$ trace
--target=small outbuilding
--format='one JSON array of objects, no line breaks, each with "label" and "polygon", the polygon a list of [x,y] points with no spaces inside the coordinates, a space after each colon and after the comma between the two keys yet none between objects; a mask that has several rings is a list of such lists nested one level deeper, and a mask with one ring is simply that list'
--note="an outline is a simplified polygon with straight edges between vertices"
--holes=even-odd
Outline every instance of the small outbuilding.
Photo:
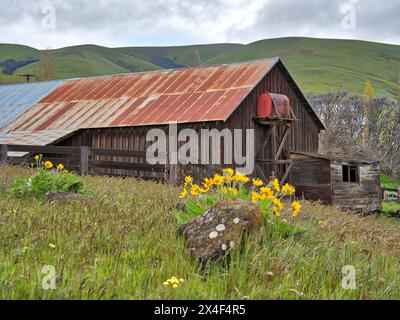
[{"label": "small outbuilding", "polygon": [[292,159],[294,163],[291,173],[291,181],[296,187],[297,196],[310,200],[321,201],[326,204],[333,204],[354,211],[369,213],[377,212],[381,210],[382,204],[382,190],[380,186],[380,162],[374,160],[354,158],[344,158],[313,153],[299,152],[292,152]]}]

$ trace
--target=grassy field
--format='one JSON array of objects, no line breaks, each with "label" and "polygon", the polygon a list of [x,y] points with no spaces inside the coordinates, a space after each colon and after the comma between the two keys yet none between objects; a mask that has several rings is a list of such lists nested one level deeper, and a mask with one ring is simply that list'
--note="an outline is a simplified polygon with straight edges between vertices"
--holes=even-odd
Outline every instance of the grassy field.
[{"label": "grassy field", "polygon": [[[355,94],[362,94],[366,80],[370,81],[378,95],[397,96],[399,91],[398,82],[400,71],[400,46],[362,41],[306,38],[280,38],[259,41],[245,45],[237,44],[219,44],[167,47],[142,47],[108,48],[91,45],[84,45],[53,50],[55,68],[57,78],[69,78],[91,76],[170,68],[178,66],[191,66],[205,64],[226,63],[280,56],[305,92],[318,94],[331,90],[343,89]],[[23,59],[40,57],[40,51],[29,47],[13,45],[0,45],[0,60],[11,59]],[[38,67],[36,63],[17,70],[16,74],[28,72],[35,73]],[[16,75],[6,76],[0,73],[0,81],[22,81]]]},{"label": "grassy field", "polygon": [[[303,209],[296,223],[306,228],[308,232],[295,238],[285,239],[261,237],[257,234],[250,234],[239,251],[233,251],[230,263],[210,265],[203,270],[185,253],[184,242],[177,234],[177,225],[174,208],[180,191],[160,184],[136,180],[101,177],[86,177],[82,178],[94,199],[83,202],[49,204],[40,199],[17,199],[3,191],[13,178],[31,175],[29,170],[16,167],[0,167],[0,295],[0,299],[400,299],[400,224],[373,216],[365,218],[316,203],[303,202]],[[54,266],[57,276],[56,290],[46,290],[42,288],[42,268],[47,265]],[[352,264],[356,271],[356,290],[342,288],[342,267]],[[179,289],[163,288],[163,282],[173,276],[186,280]]]},{"label": "grassy field", "polygon": [[[381,186],[384,188],[398,188],[400,185],[399,181],[396,180],[391,178],[387,175],[383,173],[381,175]],[[392,202],[383,202],[382,207],[383,205],[382,209],[383,213],[388,214],[392,214],[400,210],[400,204],[399,204]]]}]

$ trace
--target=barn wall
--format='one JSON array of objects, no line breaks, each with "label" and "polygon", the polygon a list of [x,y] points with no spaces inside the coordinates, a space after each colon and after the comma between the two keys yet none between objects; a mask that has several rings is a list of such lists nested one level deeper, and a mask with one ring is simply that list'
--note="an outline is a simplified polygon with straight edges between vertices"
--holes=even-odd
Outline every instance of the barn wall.
[{"label": "barn wall", "polygon": [[290,182],[296,187],[296,197],[317,201],[321,201],[326,204],[331,204],[333,199],[332,198],[331,175],[330,160],[305,157],[296,155],[294,161],[295,160],[292,170]]},{"label": "barn wall", "polygon": [[363,165],[359,165],[360,183],[344,183],[342,173],[342,165],[349,165],[346,163],[332,162],[331,167],[332,186],[333,194],[333,203],[337,205],[357,211],[372,212],[381,210],[382,195],[382,191],[380,187],[380,175],[379,164]]}]

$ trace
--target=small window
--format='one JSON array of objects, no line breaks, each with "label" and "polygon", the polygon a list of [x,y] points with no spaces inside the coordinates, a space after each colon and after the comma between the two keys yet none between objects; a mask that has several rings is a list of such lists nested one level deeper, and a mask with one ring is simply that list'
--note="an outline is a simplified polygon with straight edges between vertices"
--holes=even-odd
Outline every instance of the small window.
[{"label": "small window", "polygon": [[342,167],[343,173],[343,182],[356,183],[360,182],[359,181],[359,170],[358,166],[353,166],[345,165]]}]

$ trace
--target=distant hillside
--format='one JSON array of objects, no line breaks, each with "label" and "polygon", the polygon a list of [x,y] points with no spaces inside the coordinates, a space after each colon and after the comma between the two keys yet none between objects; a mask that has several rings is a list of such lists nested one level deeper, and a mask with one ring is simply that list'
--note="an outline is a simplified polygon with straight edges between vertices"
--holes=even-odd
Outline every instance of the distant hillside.
[{"label": "distant hillside", "polygon": [[215,58],[211,59],[206,63],[225,63],[276,56],[280,56],[296,79],[306,92],[321,93],[329,90],[341,88],[353,93],[362,94],[366,79],[372,82],[377,94],[388,95],[398,94],[399,87],[398,82],[400,74],[400,46],[361,41],[302,38],[280,38],[260,41],[250,44],[233,52],[224,53]]},{"label": "distant hillside", "polygon": [[[109,48],[92,45],[84,45],[53,50],[55,70],[57,78],[69,78],[113,74],[161,69],[175,68],[205,64],[226,63],[280,56],[305,92],[310,93],[320,93],[340,88],[356,94],[362,94],[366,80],[370,81],[375,88],[377,94],[393,96],[398,94],[398,81],[400,73],[400,46],[361,41],[305,38],[281,38],[258,41],[247,45],[235,44],[218,44],[166,47],[141,47]],[[21,81],[18,75],[26,72],[35,73],[39,64],[33,60],[40,58],[41,52],[33,48],[18,45],[0,44],[0,70],[7,73],[14,72],[10,75],[0,74],[0,81],[7,82]],[[16,61],[3,63],[11,59]]]}]

